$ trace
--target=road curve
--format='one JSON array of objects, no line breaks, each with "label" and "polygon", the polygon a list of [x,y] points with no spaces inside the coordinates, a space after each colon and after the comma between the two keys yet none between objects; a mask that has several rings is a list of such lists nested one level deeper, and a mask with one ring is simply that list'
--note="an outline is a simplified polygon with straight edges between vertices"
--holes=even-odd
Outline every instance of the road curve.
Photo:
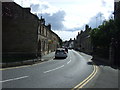
[{"label": "road curve", "polygon": [[73,88],[81,82],[85,80],[93,71],[94,69],[93,65],[87,64],[91,61],[87,60],[77,52],[73,50],[69,50],[68,55],[69,56],[65,59],[55,59],[39,64],[27,67],[18,68],[3,70],[2,73],[2,79],[3,79],[0,83],[2,83],[2,87],[5,88]]}]

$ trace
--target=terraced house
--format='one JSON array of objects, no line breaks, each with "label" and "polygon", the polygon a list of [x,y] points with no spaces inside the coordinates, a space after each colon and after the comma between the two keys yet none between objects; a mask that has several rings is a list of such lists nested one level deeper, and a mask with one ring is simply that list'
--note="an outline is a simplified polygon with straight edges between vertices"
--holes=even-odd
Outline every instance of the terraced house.
[{"label": "terraced house", "polygon": [[2,2],[2,51],[3,61],[8,61],[8,57],[9,58],[9,62],[11,60],[21,59],[19,60],[27,59],[36,58],[55,50],[59,45],[59,41],[61,40],[58,35],[55,34],[51,29],[51,25],[45,25],[45,20],[42,18],[40,19],[35,15],[30,12],[32,10],[29,8],[24,8],[14,2]]},{"label": "terraced house", "polygon": [[47,54],[56,50],[56,48],[60,47],[60,43],[62,42],[59,36],[52,31],[51,29],[51,25],[50,24],[46,25],[45,24],[45,20],[44,17],[43,19],[41,15],[41,19],[39,21],[38,36],[38,38],[39,46],[37,47],[41,48],[39,52],[41,52],[41,55],[43,55]]},{"label": "terraced house", "polygon": [[85,31],[82,31],[79,33],[78,34],[75,41],[75,49],[76,49],[83,52],[90,54],[92,53],[93,49],[93,47],[91,41],[90,32],[91,28],[87,25],[85,27]]}]

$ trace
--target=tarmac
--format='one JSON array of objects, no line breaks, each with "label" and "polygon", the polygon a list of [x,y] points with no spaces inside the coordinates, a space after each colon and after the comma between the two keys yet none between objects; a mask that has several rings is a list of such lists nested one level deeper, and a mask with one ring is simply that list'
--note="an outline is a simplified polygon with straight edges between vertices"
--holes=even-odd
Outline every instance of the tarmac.
[{"label": "tarmac", "polygon": [[[97,60],[94,60],[96,66],[97,65],[99,67],[99,71],[95,78],[94,78],[87,84],[83,90],[87,89],[88,90],[97,90],[95,89],[100,90],[98,89],[102,90],[104,89],[107,90],[109,87],[109,90],[119,90],[120,87],[119,82],[119,77],[118,72],[119,74],[119,68],[115,68],[108,65],[104,63],[99,61],[100,60],[95,59]],[[54,59],[54,56],[55,52],[51,52],[53,53],[50,53],[41,57],[40,59],[27,60],[27,61],[22,62],[6,63],[0,64],[3,65],[4,68],[11,67],[13,67],[17,65],[17,66],[22,65],[38,63],[46,61],[53,59]],[[90,55],[84,54],[86,53],[79,52],[81,56],[82,55],[84,57],[86,58],[84,59],[89,59]]]}]

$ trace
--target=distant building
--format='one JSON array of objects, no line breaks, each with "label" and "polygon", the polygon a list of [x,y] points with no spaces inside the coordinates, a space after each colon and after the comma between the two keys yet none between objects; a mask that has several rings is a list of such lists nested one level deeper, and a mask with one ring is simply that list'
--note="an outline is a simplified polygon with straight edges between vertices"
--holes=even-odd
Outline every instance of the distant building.
[{"label": "distant building", "polygon": [[[80,35],[79,31],[77,37],[76,35],[76,40],[74,41],[75,45],[75,49],[78,50],[80,50],[81,45],[80,44]],[[82,34],[82,29],[81,32]]]},{"label": "distant building", "polygon": [[86,31],[81,31],[81,33],[78,33],[78,34],[75,41],[75,49],[86,53],[91,54],[92,52],[92,47],[90,34],[91,27],[90,29],[88,25],[86,25],[85,30]]},{"label": "distant building", "polygon": [[65,41],[63,44],[63,48],[75,49],[74,48],[74,40],[72,40],[71,37],[69,41]]},{"label": "distant building", "polygon": [[73,49],[74,49],[74,40],[71,39],[67,42],[69,43],[68,48]]}]

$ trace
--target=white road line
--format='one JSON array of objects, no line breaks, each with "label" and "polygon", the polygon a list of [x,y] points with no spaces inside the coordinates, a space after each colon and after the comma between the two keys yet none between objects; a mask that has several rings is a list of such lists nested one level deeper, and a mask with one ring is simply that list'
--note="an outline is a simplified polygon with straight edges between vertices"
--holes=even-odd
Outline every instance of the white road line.
[{"label": "white road line", "polygon": [[0,81],[0,83],[11,81],[17,80],[29,77],[30,76],[22,76],[24,77],[20,77],[11,79]]},{"label": "white road line", "polygon": [[66,63],[68,64],[72,61],[70,60],[70,61]]},{"label": "white road line", "polygon": [[79,53],[73,50],[73,52],[77,54],[78,56],[82,57]]},{"label": "white road line", "polygon": [[54,71],[63,67],[65,66],[63,65],[59,67],[57,67],[57,68],[46,71],[43,73],[47,73],[53,71]]}]

